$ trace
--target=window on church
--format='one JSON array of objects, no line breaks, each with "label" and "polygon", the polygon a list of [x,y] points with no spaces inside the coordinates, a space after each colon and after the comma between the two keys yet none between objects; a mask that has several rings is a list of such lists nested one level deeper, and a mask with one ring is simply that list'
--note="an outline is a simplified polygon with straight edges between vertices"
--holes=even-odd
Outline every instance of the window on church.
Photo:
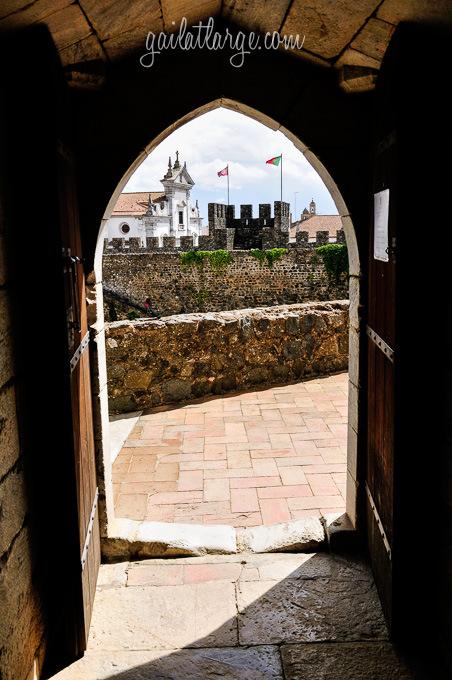
[{"label": "window on church", "polygon": [[130,226],[127,224],[122,224],[120,228],[121,232],[124,234],[128,234],[130,231]]},{"label": "window on church", "polygon": [[183,225],[183,211],[179,211],[179,225]]}]

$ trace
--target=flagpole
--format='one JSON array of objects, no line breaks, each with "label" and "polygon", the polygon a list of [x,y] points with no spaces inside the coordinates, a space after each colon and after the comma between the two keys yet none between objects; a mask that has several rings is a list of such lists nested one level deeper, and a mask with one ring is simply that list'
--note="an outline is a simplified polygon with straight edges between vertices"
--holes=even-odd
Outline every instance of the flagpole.
[{"label": "flagpole", "polygon": [[227,204],[229,207],[229,163],[227,166]]},{"label": "flagpole", "polygon": [[283,155],[281,152],[281,164],[280,162],[281,170],[280,180],[281,182],[281,204],[282,202],[282,195],[283,197],[282,188],[282,169],[283,159]]}]

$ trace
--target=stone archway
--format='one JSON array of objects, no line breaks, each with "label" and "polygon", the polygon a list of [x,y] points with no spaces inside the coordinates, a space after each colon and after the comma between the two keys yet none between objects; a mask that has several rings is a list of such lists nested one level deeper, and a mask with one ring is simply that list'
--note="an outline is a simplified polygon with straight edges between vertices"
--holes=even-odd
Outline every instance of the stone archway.
[{"label": "stone archway", "polygon": [[93,373],[100,377],[99,384],[104,383],[106,388],[99,391],[95,406],[95,418],[98,424],[97,448],[99,487],[105,493],[105,500],[100,519],[104,539],[115,539],[118,533],[114,512],[108,419],[108,396],[106,386],[106,358],[103,314],[102,261],[104,234],[107,223],[119,195],[136,169],[158,144],[175,130],[195,118],[215,108],[222,107],[239,112],[274,130],[282,132],[305,157],[320,176],[333,198],[342,221],[349,255],[350,273],[349,350],[349,416],[347,456],[347,490],[346,509],[353,526],[357,526],[357,471],[359,356],[359,340],[360,328],[358,308],[359,304],[360,265],[357,241],[354,227],[346,204],[337,185],[328,171],[314,153],[295,135],[271,118],[249,106],[230,99],[220,98],[198,108],[178,120],[151,141],[124,174],[114,191],[104,212],[99,231],[94,261],[94,269],[88,280],[91,288],[90,321],[94,332]]}]

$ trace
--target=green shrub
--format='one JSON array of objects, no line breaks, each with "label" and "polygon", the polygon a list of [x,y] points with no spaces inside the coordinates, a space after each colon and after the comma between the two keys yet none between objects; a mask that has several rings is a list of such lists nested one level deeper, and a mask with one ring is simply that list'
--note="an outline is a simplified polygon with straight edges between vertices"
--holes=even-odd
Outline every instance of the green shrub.
[{"label": "green shrub", "polygon": [[254,257],[259,260],[260,264],[262,265],[266,264],[269,268],[273,267],[274,262],[281,258],[284,254],[288,253],[286,248],[273,248],[271,249],[251,249],[250,254]]},{"label": "green shrub", "polygon": [[202,306],[209,298],[210,296],[210,292],[206,290],[203,289],[193,293],[193,298],[198,306]]},{"label": "green shrub", "polygon": [[192,250],[180,253],[181,263],[184,266],[197,266],[198,268],[202,268],[206,260],[209,262],[211,269],[217,271],[222,269],[233,262],[233,256],[229,251],[225,250],[204,251],[196,250]]},{"label": "green shrub", "polygon": [[328,276],[335,284],[341,283],[348,275],[348,253],[346,244],[331,243],[316,248],[316,251],[321,257]]},{"label": "green shrub", "polygon": [[217,250],[213,251],[207,251],[207,258],[209,261],[210,265],[213,270],[219,270],[224,268],[233,262],[233,257],[229,251],[223,250]]}]

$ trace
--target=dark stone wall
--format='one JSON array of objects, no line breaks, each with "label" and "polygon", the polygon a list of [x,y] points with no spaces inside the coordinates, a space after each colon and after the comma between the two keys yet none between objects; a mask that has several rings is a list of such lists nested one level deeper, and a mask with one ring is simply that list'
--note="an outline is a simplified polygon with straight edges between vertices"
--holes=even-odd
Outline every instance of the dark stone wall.
[{"label": "dark stone wall", "polygon": [[[143,305],[144,300],[149,296],[153,308],[162,316],[195,311],[217,311],[320,300],[343,299],[348,297],[347,280],[337,285],[329,279],[322,261],[313,248],[293,248],[270,268],[245,251],[232,251],[233,262],[220,270],[212,270],[207,261],[202,268],[181,265],[180,253],[163,253],[127,254],[119,253],[103,255],[103,278],[106,301],[105,309],[108,320],[111,301],[108,291],[119,293],[138,305]],[[124,309],[117,305],[118,318],[125,318]]]},{"label": "dark stone wall", "polygon": [[28,516],[32,510],[27,485],[28,460],[29,452],[19,434],[21,424],[18,417],[18,393],[20,389],[20,377],[17,373],[11,308],[14,302],[12,266],[7,260],[7,243],[10,236],[8,225],[4,217],[0,195],[0,604],[1,611],[0,626],[0,677],[9,680],[27,677],[35,661],[40,668],[44,649],[45,630],[43,610],[40,594],[32,575],[36,567],[36,556],[33,550],[33,529]]},{"label": "dark stone wall", "polygon": [[[45,443],[43,428],[51,413],[53,435],[65,451],[70,452],[62,435],[61,415],[58,403],[51,406],[36,398],[36,386],[45,384],[47,394],[54,394],[57,403],[64,400],[53,377],[56,372],[61,375],[65,367],[61,360],[59,322],[60,292],[53,276],[54,255],[60,268],[61,258],[55,238],[55,177],[53,173],[55,160],[56,116],[59,109],[59,64],[44,32],[41,36],[29,34],[25,40],[34,57],[30,63],[23,52],[21,41],[0,40],[0,677],[4,680],[23,680],[41,676],[45,655],[51,646],[49,622],[52,609],[49,582],[58,594],[60,610],[70,616],[65,593],[72,588],[72,565],[67,562],[66,538],[59,535],[59,518],[67,512],[61,504],[59,468]],[[25,212],[20,207],[23,195],[23,158],[29,154],[28,171],[33,180],[27,183],[27,201],[36,206],[45,191],[47,199],[36,216],[24,248]],[[34,332],[31,342],[30,330],[42,327],[42,309],[34,294],[36,282],[44,289],[54,291],[48,300],[53,329],[51,339],[46,332]],[[59,558],[65,565],[65,590],[55,573],[50,545],[55,545],[55,539],[58,543]],[[67,534],[72,528],[67,514],[64,521]]]}]

